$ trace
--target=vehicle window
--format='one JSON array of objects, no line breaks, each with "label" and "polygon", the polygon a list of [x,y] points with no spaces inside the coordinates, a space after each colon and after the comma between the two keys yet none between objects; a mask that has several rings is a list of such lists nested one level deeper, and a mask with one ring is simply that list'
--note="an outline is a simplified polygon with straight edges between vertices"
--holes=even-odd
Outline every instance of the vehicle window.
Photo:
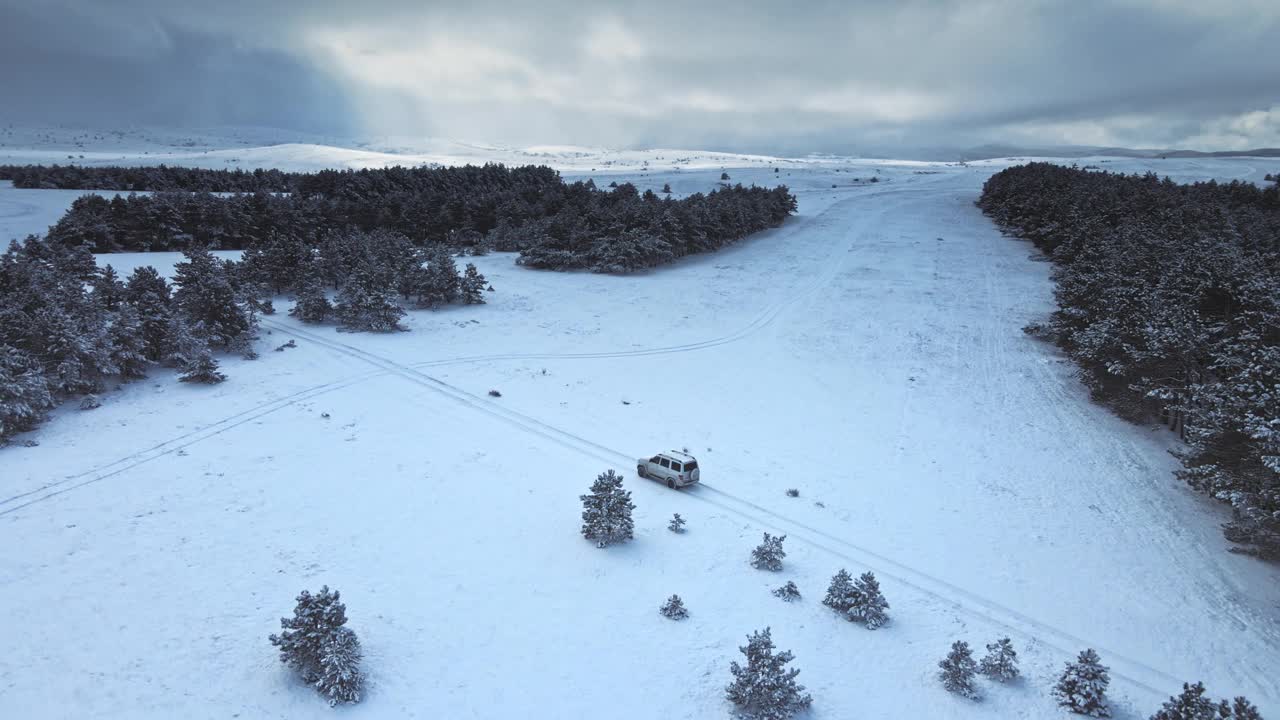
[{"label": "vehicle window", "polygon": [[659,456],[653,456],[655,457],[650,458],[649,462],[656,464],[660,463],[660,459]]},{"label": "vehicle window", "polygon": [[682,472],[681,463],[672,461],[671,465],[672,469],[677,472]]},{"label": "vehicle window", "polygon": [[662,468],[670,468],[670,462],[665,458],[659,458],[659,462]]},{"label": "vehicle window", "polygon": [[690,472],[698,468],[696,461],[685,463],[684,470]]}]

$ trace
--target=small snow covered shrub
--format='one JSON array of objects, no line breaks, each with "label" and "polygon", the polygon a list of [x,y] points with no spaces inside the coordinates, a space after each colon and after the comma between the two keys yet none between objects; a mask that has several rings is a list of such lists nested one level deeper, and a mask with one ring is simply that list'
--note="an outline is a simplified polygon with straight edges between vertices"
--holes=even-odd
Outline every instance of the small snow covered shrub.
[{"label": "small snow covered shrub", "polygon": [[320,693],[327,697],[331,706],[340,703],[359,703],[364,679],[360,666],[362,654],[357,636],[349,628],[338,627],[326,640],[322,646],[320,658],[320,671],[314,685]]},{"label": "small snow covered shrub", "polygon": [[798,497],[799,493],[798,489],[794,488],[786,489],[786,495],[793,498]]},{"label": "small snow covered shrub", "polygon": [[1109,681],[1108,668],[1100,663],[1100,658],[1093,649],[1086,649],[1080,653],[1076,662],[1067,663],[1064,672],[1052,691],[1060,706],[1068,708],[1071,712],[1094,717],[1111,717],[1105,694]]},{"label": "small snow covered shrub", "polygon": [[955,641],[947,657],[939,662],[940,671],[938,676],[946,689],[950,692],[956,693],[970,699],[979,699],[979,693],[973,683],[977,670],[977,665],[972,656],[971,651],[967,643],[962,641]]},{"label": "small snow covered shrub", "polygon": [[1019,670],[1017,666],[1017,652],[1013,649],[1010,638],[1005,637],[985,646],[989,653],[980,661],[979,672],[990,679],[1000,682],[1008,682],[1015,679],[1019,676]]},{"label": "small snow covered shrub", "polygon": [[833,577],[829,586],[827,594],[822,603],[831,608],[842,615],[846,616],[856,603],[857,595],[852,579],[848,572],[842,568]]},{"label": "small snow covered shrub", "polygon": [[787,536],[773,536],[766,532],[763,536],[763,542],[753,551],[751,564],[758,569],[764,569],[776,572],[782,570],[782,562],[786,554],[783,548],[783,542]]},{"label": "small snow covered shrub", "polygon": [[101,407],[101,402],[97,396],[93,394],[89,394],[84,397],[79,405],[79,410],[91,410]]},{"label": "small snow covered shrub", "polygon": [[630,493],[622,489],[622,478],[611,469],[597,477],[590,490],[589,494],[580,496],[584,508],[582,514],[583,524],[581,530],[584,537],[597,542],[597,546],[602,548],[612,544],[624,542],[633,538],[634,525],[632,515],[635,506],[630,500]]},{"label": "small snow covered shrub", "polygon": [[848,610],[848,618],[852,621],[861,621],[869,630],[875,630],[887,623],[889,618],[886,611],[889,605],[881,593],[878,582],[872,573],[868,572],[862,574],[854,584],[855,594],[853,606]]},{"label": "small snow covered shrub", "polygon": [[660,611],[663,616],[673,620],[681,620],[688,617],[688,612],[681,599],[678,595],[674,594],[661,606]]},{"label": "small snow covered shrub", "polygon": [[345,605],[340,602],[340,594],[324,586],[316,596],[305,590],[298,596],[293,618],[281,618],[282,633],[268,637],[272,644],[280,649],[280,660],[296,671],[304,682],[314,686],[334,704],[341,702],[358,702],[363,681],[363,675],[360,670],[361,651],[355,633],[344,626],[346,622]]},{"label": "small snow covered shrub", "polygon": [[1151,716],[1150,720],[1261,720],[1261,716],[1257,708],[1244,697],[1236,697],[1231,704],[1225,699],[1215,703],[1205,695],[1205,687],[1201,682],[1193,684],[1184,683],[1182,693],[1172,697],[1162,705],[1161,709]]},{"label": "small snow covered shrub", "polygon": [[809,707],[813,700],[795,680],[800,671],[796,669],[784,670],[784,666],[794,658],[790,651],[784,651],[775,655],[769,627],[748,636],[748,646],[738,648],[746,657],[748,664],[744,667],[734,660],[730,668],[734,679],[726,688],[726,698],[735,705],[739,716],[755,720],[784,720]]},{"label": "small snow covered shrub", "polygon": [[669,530],[675,533],[680,534],[685,532],[684,526],[686,522],[679,513],[674,513],[673,517],[668,526]]},{"label": "small snow covered shrub", "polygon": [[771,592],[776,596],[787,602],[793,602],[800,599],[801,595],[797,587],[793,581],[789,581]]},{"label": "small snow covered shrub", "polygon": [[219,371],[219,365],[206,346],[185,366],[179,380],[183,382],[195,382],[207,384],[216,384],[225,380],[226,376]]}]

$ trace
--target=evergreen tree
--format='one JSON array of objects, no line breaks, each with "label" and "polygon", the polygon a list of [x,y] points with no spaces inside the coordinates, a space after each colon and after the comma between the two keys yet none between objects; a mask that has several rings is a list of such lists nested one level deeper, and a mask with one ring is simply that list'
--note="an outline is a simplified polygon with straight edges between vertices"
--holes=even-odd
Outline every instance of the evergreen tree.
[{"label": "evergreen tree", "polygon": [[113,312],[117,310],[125,295],[125,287],[113,267],[109,264],[99,270],[92,282],[92,299],[99,307],[106,311]]},{"label": "evergreen tree", "polygon": [[459,295],[461,282],[454,259],[445,247],[436,247],[427,251],[416,289],[420,306],[433,307],[453,302]]},{"label": "evergreen tree", "polygon": [[179,317],[173,317],[170,323],[168,344],[172,349],[165,361],[180,370],[179,380],[185,382],[199,382],[209,384],[215,384],[226,379],[218,369],[218,365],[203,334],[193,330]]},{"label": "evergreen tree", "polygon": [[774,595],[788,602],[793,602],[801,598],[798,588],[792,580],[772,591]]},{"label": "evergreen tree", "polygon": [[400,329],[399,321],[405,312],[395,302],[390,288],[379,282],[374,272],[369,267],[361,267],[349,276],[339,292],[334,313],[343,327],[353,330],[376,331],[388,331]]},{"label": "evergreen tree", "polygon": [[1086,649],[1080,653],[1076,662],[1067,663],[1064,672],[1053,689],[1053,696],[1058,699],[1059,704],[1075,713],[1095,717],[1111,717],[1105,696],[1105,692],[1109,683],[1108,668],[1102,665],[1098,656],[1094,650]]},{"label": "evergreen tree", "polygon": [[225,380],[226,376],[219,371],[219,364],[206,345],[202,345],[191,361],[184,368],[178,379],[183,382],[196,382],[206,384],[216,384]]},{"label": "evergreen tree", "polygon": [[317,676],[314,683],[318,691],[327,698],[331,707],[340,703],[355,703],[360,701],[363,687],[364,676],[360,668],[362,653],[359,641],[355,633],[346,627],[333,628],[321,644]]},{"label": "evergreen tree", "polygon": [[662,193],[666,194],[670,194],[672,191],[669,183],[664,183],[662,190]]},{"label": "evergreen tree", "polygon": [[1256,707],[1244,697],[1236,697],[1233,702],[1231,708],[1232,713],[1230,717],[1234,720],[1262,720],[1262,716]]},{"label": "evergreen tree", "polygon": [[463,302],[467,304],[485,304],[483,294],[486,284],[485,277],[479,273],[474,264],[468,263],[460,285]]},{"label": "evergreen tree", "polygon": [[146,372],[149,362],[145,354],[146,349],[142,323],[137,312],[133,306],[126,303],[119,305],[119,311],[115,313],[108,334],[110,351],[109,362],[112,368],[124,379],[137,379],[146,377]]},{"label": "evergreen tree", "polygon": [[733,660],[730,669],[734,679],[726,688],[726,698],[736,706],[739,715],[756,720],[786,720],[811,705],[812,699],[795,680],[800,671],[794,668],[784,669],[794,659],[790,650],[775,654],[770,628],[748,635],[748,646],[738,648],[746,657],[746,667]]},{"label": "evergreen tree", "polygon": [[1010,639],[1006,637],[986,646],[988,653],[981,661],[979,667],[979,672],[990,679],[1000,682],[1008,682],[1015,679],[1019,676],[1019,670],[1017,666],[1017,656]]},{"label": "evergreen tree", "polygon": [[848,617],[849,612],[855,607],[858,601],[857,590],[849,573],[842,568],[833,576],[823,604],[831,608],[843,616]]},{"label": "evergreen tree", "polygon": [[167,283],[152,266],[144,266],[138,268],[130,275],[125,288],[125,302],[134,308],[139,318],[144,357],[153,362],[162,362],[170,350],[168,343],[168,330],[171,316],[170,307],[170,289]]},{"label": "evergreen tree", "polygon": [[579,496],[584,506],[582,517],[583,523],[581,531],[585,539],[596,540],[598,547],[602,548],[612,544],[624,542],[632,539],[634,527],[632,515],[635,506],[631,502],[629,491],[624,490],[622,486],[622,478],[611,469],[597,477],[590,490],[590,494]]},{"label": "evergreen tree", "polygon": [[1211,699],[1204,697],[1205,687],[1201,682],[1193,684],[1184,683],[1182,693],[1165,702],[1160,710],[1151,716],[1151,720],[1222,720],[1222,718],[1230,718],[1230,714],[1226,715],[1220,715],[1218,706]]},{"label": "evergreen tree", "polygon": [[662,615],[670,619],[677,620],[682,620],[688,617],[688,612],[681,599],[678,595],[673,594],[663,605],[660,609]]},{"label": "evergreen tree", "polygon": [[668,526],[668,529],[673,532],[680,534],[685,532],[684,527],[686,521],[681,517],[679,513],[674,513],[673,517]]},{"label": "evergreen tree", "polygon": [[16,348],[0,344],[0,442],[15,434],[34,428],[54,402],[42,370],[34,359]]},{"label": "evergreen tree", "polygon": [[303,322],[313,324],[322,322],[334,313],[334,309],[326,295],[322,281],[316,273],[310,273],[299,283],[295,305],[289,312]]},{"label": "evergreen tree", "polygon": [[786,554],[783,548],[783,542],[787,536],[773,536],[765,531],[762,543],[753,550],[751,563],[754,568],[780,572],[782,568],[782,562]]},{"label": "evergreen tree", "polygon": [[246,299],[237,293],[225,263],[220,262],[207,248],[195,247],[184,251],[185,261],[175,264],[175,284],[177,288],[173,295],[173,302],[194,332],[198,331],[211,347],[227,350],[247,347],[256,329],[256,320]]},{"label": "evergreen tree", "polygon": [[887,610],[889,605],[881,593],[878,582],[872,573],[868,572],[862,574],[854,584],[854,605],[849,609],[848,614],[850,620],[856,620],[864,623],[868,629],[875,630],[888,622]]},{"label": "evergreen tree", "polygon": [[298,595],[293,618],[281,618],[282,633],[269,636],[270,643],[280,649],[280,660],[297,672],[304,682],[313,685],[334,704],[341,702],[358,702],[363,682],[363,676],[359,668],[361,653],[358,640],[353,632],[343,626],[346,622],[345,605],[340,602],[340,594],[324,586],[316,596],[305,590]]},{"label": "evergreen tree", "polygon": [[978,690],[974,683],[977,667],[967,643],[962,641],[955,641],[947,657],[938,662],[940,669],[938,676],[948,691],[959,694],[967,698],[977,700],[980,696]]}]

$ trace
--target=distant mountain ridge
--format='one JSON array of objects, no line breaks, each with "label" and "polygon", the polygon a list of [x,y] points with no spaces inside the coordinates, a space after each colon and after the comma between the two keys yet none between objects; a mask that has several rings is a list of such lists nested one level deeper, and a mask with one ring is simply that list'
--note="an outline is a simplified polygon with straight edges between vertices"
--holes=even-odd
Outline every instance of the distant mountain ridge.
[{"label": "distant mountain ridge", "polygon": [[1115,147],[1076,146],[1023,147],[1008,145],[988,144],[960,151],[957,154],[964,160],[979,160],[999,158],[1027,156],[1040,157],[1082,157],[1105,156],[1143,158],[1249,157],[1280,157],[1280,148],[1264,148],[1230,151],[1202,151],[1179,149],[1139,149]]}]

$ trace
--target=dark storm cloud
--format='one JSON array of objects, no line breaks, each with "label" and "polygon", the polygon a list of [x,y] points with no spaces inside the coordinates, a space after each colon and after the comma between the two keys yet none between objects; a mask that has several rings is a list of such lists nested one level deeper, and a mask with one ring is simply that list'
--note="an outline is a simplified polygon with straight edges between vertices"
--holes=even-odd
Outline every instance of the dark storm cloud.
[{"label": "dark storm cloud", "polygon": [[[143,112],[179,123],[201,118],[293,126],[348,122],[372,132],[422,133],[500,142],[709,147],[766,151],[848,151],[1003,142],[1232,148],[1280,143],[1280,2],[1169,0],[1057,3],[1028,1],[764,2],[374,2],[230,0],[214,3],[143,0],[23,3],[0,0],[4,21],[4,87],[37,114],[85,107],[126,117]],[[13,71],[15,55],[42,66],[29,74]]]}]

